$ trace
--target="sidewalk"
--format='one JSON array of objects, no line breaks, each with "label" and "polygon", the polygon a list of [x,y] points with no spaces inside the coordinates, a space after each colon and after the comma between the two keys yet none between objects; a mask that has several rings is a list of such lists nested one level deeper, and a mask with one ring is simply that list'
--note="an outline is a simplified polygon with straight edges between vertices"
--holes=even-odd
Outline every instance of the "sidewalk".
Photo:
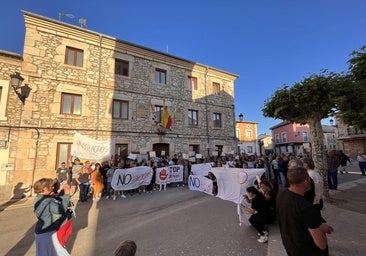
[{"label": "sidewalk", "polygon": [[[357,256],[365,255],[366,249],[366,196],[366,178],[359,178],[361,179],[340,184],[337,191],[330,190],[331,203],[326,203],[322,213],[328,224],[334,228],[334,233],[328,235],[329,251],[331,256],[344,256],[348,255]],[[277,224],[270,226],[270,233],[268,243],[268,256],[283,256],[287,255],[283,246],[278,225],[279,224]]]}]

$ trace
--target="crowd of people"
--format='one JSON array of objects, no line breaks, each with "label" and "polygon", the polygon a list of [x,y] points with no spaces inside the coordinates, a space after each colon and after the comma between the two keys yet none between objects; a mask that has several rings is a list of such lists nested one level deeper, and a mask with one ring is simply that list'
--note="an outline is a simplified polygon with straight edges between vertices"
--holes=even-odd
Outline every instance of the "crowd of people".
[{"label": "crowd of people", "polygon": [[[127,193],[131,195],[138,193],[151,193],[155,190],[166,190],[167,186],[163,178],[159,185],[155,184],[155,172],[156,168],[172,165],[182,165],[184,169],[183,181],[173,185],[187,185],[189,176],[191,172],[192,163],[176,154],[172,157],[166,156],[147,160],[143,159],[139,161],[127,158],[123,159],[119,158],[113,158],[110,162],[97,163],[86,161],[82,164],[79,158],[75,158],[68,166],[63,162],[56,172],[56,176],[60,182],[67,182],[71,183],[72,194],[79,190],[79,200],[85,203],[91,196],[94,200],[103,197],[107,199],[126,198]],[[271,154],[258,156],[245,154],[237,155],[230,155],[201,159],[197,159],[196,163],[211,163],[213,167],[221,167],[223,166],[239,168],[264,168],[265,172],[261,179],[271,181],[281,187],[288,187],[286,174],[290,160],[295,159],[306,159],[309,170],[314,170],[313,163],[309,163],[310,155],[294,155],[289,153],[287,154]],[[149,185],[130,191],[114,191],[111,186],[112,177],[115,169],[131,168],[138,166],[151,166],[154,172],[153,177]],[[347,174],[346,166],[351,163],[350,158],[341,151],[337,153],[333,150],[327,151],[327,183],[329,189],[337,189],[338,185],[338,173]],[[358,158],[362,175],[365,175],[366,167],[366,155],[359,154]],[[314,179],[318,172],[312,171],[312,175]]]},{"label": "crowd of people", "polygon": [[[268,225],[278,220],[280,226],[282,239],[286,250],[289,255],[309,255],[305,253],[318,252],[313,255],[327,255],[327,248],[326,233],[331,233],[333,230],[321,216],[320,211],[323,207],[323,178],[315,168],[314,162],[309,155],[301,156],[295,156],[291,154],[272,154],[261,156],[243,154],[235,156],[231,155],[205,159],[197,159],[197,163],[211,163],[212,167],[259,168],[265,169],[264,173],[253,186],[248,187],[240,207],[249,215],[248,220],[258,233],[260,243],[268,242]],[[125,198],[126,194],[145,193],[150,193],[154,190],[165,190],[167,184],[155,185],[155,172],[156,168],[172,165],[182,165],[184,169],[183,181],[179,183],[173,183],[174,186],[187,185],[189,176],[191,172],[192,163],[175,154],[172,158],[168,156],[146,160],[138,161],[130,159],[113,159],[109,162],[95,163],[88,161],[81,163],[80,158],[75,158],[68,167],[64,161],[56,171],[56,179],[41,179],[34,184],[34,191],[37,195],[34,206],[34,211],[38,219],[35,231],[36,235],[37,255],[50,255],[56,251],[57,255],[69,255],[64,246],[73,226],[69,223],[70,197],[78,191],[80,202],[84,202],[91,198],[95,200],[105,197],[105,199],[121,197]],[[114,191],[111,186],[112,177],[115,169],[133,168],[137,166],[149,166],[153,168],[154,174],[149,185],[126,191]],[[328,180],[329,189],[337,189],[338,182],[337,173],[343,174],[347,173],[345,166],[352,161],[342,152],[336,153],[331,150],[327,152]],[[362,174],[365,175],[366,156],[360,153],[357,158]],[[210,171],[206,176],[214,182],[213,195],[218,194],[217,179]],[[306,249],[302,244],[289,238],[287,234],[306,240]],[[294,202],[296,206],[294,211],[287,211],[288,206]],[[126,243],[135,251],[136,247],[133,242]],[[309,218],[303,217],[308,214],[313,217]],[[294,223],[295,219],[302,224]],[[306,254],[297,254],[302,251]],[[59,216],[55,221],[54,216]]]}]

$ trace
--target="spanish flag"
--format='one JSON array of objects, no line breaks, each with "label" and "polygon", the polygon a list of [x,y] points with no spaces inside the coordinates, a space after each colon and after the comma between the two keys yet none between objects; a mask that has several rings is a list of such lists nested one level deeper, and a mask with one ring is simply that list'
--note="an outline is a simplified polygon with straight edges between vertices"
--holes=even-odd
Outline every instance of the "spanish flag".
[{"label": "spanish flag", "polygon": [[160,125],[165,128],[167,129],[171,129],[170,128],[172,124],[172,117],[169,113],[167,108],[168,107],[164,105],[162,110],[161,119],[161,123]]}]

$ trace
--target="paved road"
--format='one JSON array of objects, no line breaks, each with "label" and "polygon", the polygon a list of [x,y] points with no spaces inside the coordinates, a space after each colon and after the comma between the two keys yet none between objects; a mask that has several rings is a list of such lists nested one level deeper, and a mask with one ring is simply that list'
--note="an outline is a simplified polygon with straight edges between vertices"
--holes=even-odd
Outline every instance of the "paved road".
[{"label": "paved road", "polygon": [[[131,239],[137,241],[139,256],[154,255],[166,256],[179,255],[206,256],[238,255],[254,256],[267,254],[267,244],[261,244],[257,242],[258,236],[252,227],[239,227],[235,204],[198,192],[189,191],[186,186],[176,188],[170,188],[166,191],[130,196],[125,199],[109,200],[104,199],[98,202],[78,203],[77,208],[77,217],[74,221],[74,231],[68,243],[68,250],[74,255],[110,255],[119,242],[126,239]],[[0,255],[34,255],[35,250],[33,230],[35,221],[32,211],[32,200],[23,200],[0,212],[0,225],[2,229],[0,236]]]},{"label": "paved road", "polygon": [[[110,255],[119,242],[126,239],[131,239],[137,241],[139,256],[153,256],[157,255],[166,256],[176,255],[195,256],[220,256],[233,255],[261,256],[267,255],[280,256],[284,255],[279,233],[272,229],[269,244],[260,244],[256,241],[258,236],[252,227],[239,227],[238,224],[235,204],[198,192],[189,191],[185,186],[176,188],[168,188],[169,191],[129,196],[125,199],[111,200],[103,200],[96,202],[81,203],[77,205],[77,217],[74,221],[74,231],[68,243],[68,249],[74,256],[83,255]],[[326,206],[324,213],[327,220],[335,229],[335,233],[329,236],[332,255],[336,256],[351,255],[357,256],[365,255],[366,228],[365,224],[366,204],[365,196],[366,192],[365,178],[359,183],[361,177],[358,167],[354,165],[349,168],[350,174],[338,175],[341,185],[339,191],[332,191],[331,196],[334,200],[334,204]],[[32,212],[33,198],[11,203],[0,208],[0,225],[2,229],[0,236],[0,255],[35,255],[34,234],[34,224],[36,220]]]}]

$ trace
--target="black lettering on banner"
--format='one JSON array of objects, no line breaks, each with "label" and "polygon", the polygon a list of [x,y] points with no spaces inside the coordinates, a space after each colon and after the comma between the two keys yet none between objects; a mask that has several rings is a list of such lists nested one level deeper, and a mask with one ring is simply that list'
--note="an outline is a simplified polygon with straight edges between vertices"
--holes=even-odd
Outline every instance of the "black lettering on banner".
[{"label": "black lettering on banner", "polygon": [[199,178],[190,176],[189,179],[189,183],[190,185],[195,187],[198,188],[200,187],[200,182]]},{"label": "black lettering on banner", "polygon": [[132,175],[130,174],[120,174],[118,177],[117,183],[117,187],[120,183],[123,185],[127,185],[131,182],[132,178]]}]

